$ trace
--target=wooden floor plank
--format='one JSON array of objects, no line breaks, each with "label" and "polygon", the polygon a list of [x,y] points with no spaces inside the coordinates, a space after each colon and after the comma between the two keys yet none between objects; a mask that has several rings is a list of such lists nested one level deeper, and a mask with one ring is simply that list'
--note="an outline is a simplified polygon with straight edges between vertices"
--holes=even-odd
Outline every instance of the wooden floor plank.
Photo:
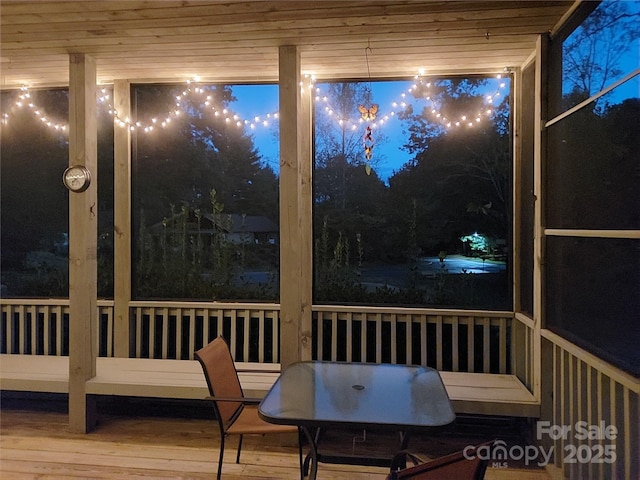
[{"label": "wooden floor plank", "polygon": [[[0,419],[0,480],[122,479],[161,480],[167,479],[196,480],[216,478],[219,438],[214,420],[194,418],[137,417],[101,415],[99,426],[94,432],[85,435],[71,432],[68,427],[68,416],[63,413],[2,408]],[[296,439],[290,435],[254,437],[245,438],[240,465],[235,463],[236,439],[231,439],[228,444],[223,470],[223,480],[293,480],[299,478]],[[387,473],[386,468],[320,464],[318,480],[355,480],[384,479]],[[457,433],[450,436],[441,435],[427,440],[419,438],[412,439],[412,450],[434,456],[445,454],[481,439]],[[363,440],[360,432],[343,432],[338,435],[327,434],[326,441],[342,451],[353,449],[377,453],[388,448],[384,442],[395,439],[378,437],[373,433]],[[487,471],[486,480],[504,480],[514,478],[521,480],[550,480],[549,476],[540,468],[516,469],[491,469]]]}]

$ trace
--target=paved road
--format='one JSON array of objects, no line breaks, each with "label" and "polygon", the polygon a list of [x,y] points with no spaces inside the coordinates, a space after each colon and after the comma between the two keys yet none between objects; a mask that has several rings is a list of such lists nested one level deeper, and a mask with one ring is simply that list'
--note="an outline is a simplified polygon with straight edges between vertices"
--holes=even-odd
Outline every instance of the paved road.
[{"label": "paved road", "polygon": [[[488,260],[484,262],[480,259],[454,255],[445,258],[444,265],[440,262],[438,257],[422,257],[419,261],[419,272],[426,277],[443,271],[448,274],[460,274],[464,272],[477,274],[492,273],[499,273],[506,270],[506,262]],[[385,285],[399,287],[405,284],[407,277],[407,265],[375,265],[362,268],[362,276],[363,284],[369,284],[373,286]],[[246,271],[237,280],[239,284],[267,284],[274,280],[271,272],[259,271]]]},{"label": "paved road", "polygon": [[[506,270],[506,263],[502,261],[485,260],[484,263],[482,259],[453,255],[445,258],[444,263],[444,269],[451,274],[463,273],[463,272],[480,274],[485,273],[498,273]],[[419,267],[422,274],[438,273],[443,267],[438,257],[422,257],[419,262]]]}]

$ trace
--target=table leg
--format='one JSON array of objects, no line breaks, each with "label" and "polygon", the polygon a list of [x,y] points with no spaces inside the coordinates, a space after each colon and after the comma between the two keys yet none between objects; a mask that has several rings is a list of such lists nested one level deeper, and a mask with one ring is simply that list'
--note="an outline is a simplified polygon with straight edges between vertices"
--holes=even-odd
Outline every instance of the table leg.
[{"label": "table leg", "polygon": [[400,445],[400,450],[404,450],[408,448],[409,438],[409,432],[407,431],[399,431]]},{"label": "table leg", "polygon": [[307,427],[303,426],[302,429],[306,437],[310,447],[310,451],[307,455],[304,461],[304,465],[303,474],[308,471],[309,465],[310,463],[311,468],[309,472],[309,480],[315,480],[317,475],[318,461],[317,447],[316,440],[314,436]]},{"label": "table leg", "polygon": [[[404,451],[408,449],[409,439],[409,432],[407,431],[399,431],[398,433],[400,442],[399,443],[399,448],[398,452]],[[407,458],[403,457],[398,466],[402,469],[406,467],[406,459]]]}]

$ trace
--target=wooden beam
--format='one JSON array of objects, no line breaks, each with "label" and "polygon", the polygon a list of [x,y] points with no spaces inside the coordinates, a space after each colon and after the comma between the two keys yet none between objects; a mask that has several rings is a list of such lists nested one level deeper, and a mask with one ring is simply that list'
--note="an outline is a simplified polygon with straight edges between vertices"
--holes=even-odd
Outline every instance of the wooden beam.
[{"label": "wooden beam", "polygon": [[311,358],[312,259],[311,179],[311,95],[308,88],[301,88],[300,57],[299,48],[292,46],[281,46],[279,52],[280,168],[280,305],[281,339],[280,362],[284,366],[299,360]]},{"label": "wooden beam", "polygon": [[539,400],[542,394],[541,389],[542,365],[541,361],[542,349],[541,329],[545,327],[544,322],[544,279],[545,245],[544,232],[545,226],[544,207],[544,199],[545,193],[543,188],[545,175],[545,129],[544,125],[547,113],[547,82],[548,36],[541,35],[536,44],[535,85],[534,140],[534,196],[535,200],[534,215],[534,247],[533,296],[533,315],[534,325],[532,342],[533,366],[533,381],[532,388],[534,396]]},{"label": "wooden beam", "polygon": [[301,355],[300,360],[312,360],[312,317],[313,295],[313,188],[312,184],[313,160],[312,131],[313,131],[312,108],[313,96],[312,85],[303,79],[304,85],[300,87],[300,102],[297,122],[300,127],[297,142],[300,186],[299,223],[300,227],[301,255],[300,263],[301,269],[300,316],[299,320],[301,333],[300,342]]},{"label": "wooden beam", "polygon": [[69,192],[69,302],[70,306],[69,333],[69,422],[71,430],[84,433],[91,429],[95,423],[95,408],[86,401],[86,381],[95,375],[95,353],[97,349],[97,229],[98,220],[97,189],[97,165],[96,64],[92,58],[83,54],[69,54],[69,165],[84,165],[91,172],[92,180],[88,189],[80,193]]},{"label": "wooden beam", "polygon": [[[119,280],[114,284],[114,356],[119,357],[129,357],[129,304],[131,297],[131,133],[129,128],[122,128],[115,126],[114,132],[114,277]],[[121,118],[131,118],[130,83],[126,80],[115,80],[114,85],[114,107]]]},{"label": "wooden beam", "polygon": [[513,88],[513,143],[512,147],[513,151],[512,190],[513,194],[512,203],[512,237],[511,242],[513,257],[512,285],[513,305],[514,312],[521,312],[521,295],[520,295],[522,280],[521,264],[522,260],[521,243],[521,230],[522,226],[521,222],[522,190],[522,176],[521,172],[522,158],[522,125],[523,111],[522,68],[516,68],[512,80]]}]

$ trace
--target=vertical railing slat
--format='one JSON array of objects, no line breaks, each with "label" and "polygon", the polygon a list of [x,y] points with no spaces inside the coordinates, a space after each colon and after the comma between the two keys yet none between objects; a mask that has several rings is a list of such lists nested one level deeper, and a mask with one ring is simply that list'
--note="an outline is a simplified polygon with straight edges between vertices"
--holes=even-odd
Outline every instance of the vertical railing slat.
[{"label": "vertical railing slat", "polygon": [[43,337],[43,355],[50,355],[50,344],[49,340],[51,335],[50,331],[51,311],[51,307],[45,304],[43,314],[43,329],[42,333]]},{"label": "vertical railing slat", "polygon": [[338,325],[338,312],[332,312],[331,319],[331,358],[332,362],[337,360],[337,347]]},{"label": "vertical railing slat", "polygon": [[482,319],[483,337],[483,373],[490,373],[490,361],[491,357],[490,336],[491,331],[490,326],[490,320],[487,316]]},{"label": "vertical railing slat", "polygon": [[25,335],[29,334],[30,335],[27,339],[27,343],[30,344],[30,350],[31,354],[36,354],[37,344],[36,339],[37,319],[39,310],[36,305],[31,305],[27,310],[27,320],[25,323],[25,328],[27,323],[29,323],[31,328],[29,329],[25,329]]},{"label": "vertical railing slat", "polygon": [[[575,416],[572,420],[574,421],[574,426],[576,421],[584,420],[583,389],[583,383],[582,362],[576,357],[575,372],[575,382],[576,386],[575,405]],[[576,466],[577,474],[579,478],[585,478],[584,466],[583,462],[579,462]]]},{"label": "vertical railing slat", "polygon": [[6,312],[6,340],[5,338],[6,344],[6,350],[8,354],[16,353],[13,350],[13,339],[15,334],[13,326],[14,324],[14,310],[15,310],[13,305],[8,305]]},{"label": "vertical railing slat", "polygon": [[25,320],[25,305],[19,306],[17,311],[18,315],[18,326],[17,324],[18,332],[17,331],[18,339],[18,353],[23,354],[25,353],[25,334],[24,330],[25,330],[24,324]]},{"label": "vertical railing slat", "polygon": [[[585,419],[589,425],[594,425],[593,406],[593,385],[592,378],[593,372],[591,366],[585,363],[584,395],[585,397]],[[588,464],[588,477],[592,479],[595,475],[596,464],[591,462]],[[589,438],[588,443],[591,451],[593,451],[594,442]]]},{"label": "vertical railing slat", "polygon": [[[218,309],[217,310],[217,332],[216,337],[219,336],[223,335],[224,312],[224,310],[220,308]],[[226,339],[229,340],[231,339]]]},{"label": "vertical railing slat", "polygon": [[264,310],[260,310],[257,312],[258,320],[258,360],[261,364],[265,362],[265,347],[266,339],[265,332],[265,314]]},{"label": "vertical railing slat", "polygon": [[397,315],[394,313],[390,315],[390,328],[391,332],[390,339],[390,352],[391,360],[390,358],[391,363],[397,363],[397,327],[398,329]]},{"label": "vertical railing slat", "polygon": [[[499,369],[499,373],[503,374],[507,373],[507,332],[508,326],[507,322],[505,318],[501,318],[497,320],[497,324],[499,329]],[[512,371],[508,373],[514,373]]]},{"label": "vertical railing slat", "polygon": [[175,347],[175,351],[174,358],[177,359],[181,358],[182,348],[182,339],[183,323],[182,318],[181,311],[171,307],[170,309],[168,306],[165,314],[167,319],[167,327],[168,331],[171,318],[175,318],[175,332],[173,332]]},{"label": "vertical railing slat", "polygon": [[406,342],[406,364],[412,364],[413,362],[413,314],[407,314],[403,317],[405,318]]},{"label": "vertical railing slat", "polygon": [[468,372],[475,372],[475,345],[474,338],[475,322],[474,317],[468,315],[467,320],[467,349],[468,353],[467,364]]},{"label": "vertical railing slat", "polygon": [[113,357],[114,353],[114,329],[115,329],[113,308],[107,308],[106,310],[108,313],[108,317],[107,340],[107,356]]},{"label": "vertical railing slat", "polygon": [[60,305],[56,309],[56,335],[57,333],[56,342],[56,351],[57,355],[62,356],[63,339],[62,330],[64,323],[64,319],[65,311],[64,307]]},{"label": "vertical railing slat", "polygon": [[419,316],[420,330],[420,341],[423,346],[421,350],[421,365],[427,366],[428,352],[428,330],[427,326],[428,324],[427,317],[424,313]]},{"label": "vertical railing slat", "polygon": [[[553,345],[553,371],[552,373],[553,377],[552,396],[559,401],[553,402],[552,409],[553,425],[558,425],[562,418],[561,395],[562,387],[561,352],[559,346]],[[557,468],[561,466],[561,461],[560,444],[559,439],[552,438],[554,455],[554,464]]]},{"label": "vertical railing slat", "polygon": [[211,313],[209,309],[203,309],[203,346],[206,345],[212,340],[210,336],[210,317]]},{"label": "vertical railing slat", "polygon": [[624,463],[623,467],[624,471],[624,478],[632,478],[631,464],[632,460],[632,429],[638,429],[637,422],[638,417],[635,417],[636,421],[636,425],[632,424],[634,418],[631,411],[630,400],[630,392],[628,388],[624,386],[623,391],[623,418],[626,420],[622,423],[625,425],[624,434]]},{"label": "vertical railing slat", "polygon": [[443,366],[443,355],[442,340],[441,342],[442,336],[442,315],[438,315],[434,318],[436,318],[436,370],[442,370]]},{"label": "vertical railing slat", "polygon": [[[559,393],[560,400],[559,405],[560,409],[558,423],[554,423],[557,425],[565,425],[568,420],[567,411],[567,399],[568,391],[566,365],[566,353],[560,349],[560,382],[558,394]],[[559,438],[559,446],[554,450],[559,454],[558,462],[562,461],[562,454],[563,454],[565,445],[562,437]],[[563,465],[560,462],[558,466]]]},{"label": "vertical railing slat", "polygon": [[244,332],[244,337],[245,341],[243,343],[243,361],[247,362],[249,358],[249,341],[250,335],[249,337],[250,319],[250,310],[246,309],[238,313],[241,313],[240,318],[240,322],[242,325],[242,329]]},{"label": "vertical railing slat", "polygon": [[[573,355],[569,354],[567,356],[567,367],[568,371],[567,388],[568,398],[567,405],[568,409],[567,414],[567,422],[562,425],[574,425],[576,416],[575,411],[575,403],[576,399],[575,384],[576,379],[575,374],[574,359]],[[569,465],[571,471],[570,478],[575,478],[575,465]],[[569,435],[568,444],[574,444],[573,438]]]},{"label": "vertical railing slat", "polygon": [[[603,395],[602,397],[603,389],[603,375],[601,371],[597,371],[596,374],[596,418],[599,422],[599,420],[603,419]],[[604,464],[600,463],[598,466],[598,474],[599,478],[603,478],[604,472]]]},{"label": "vertical railing slat", "polygon": [[224,318],[228,312],[230,319],[230,339],[229,339],[231,346],[232,357],[237,360],[237,350],[236,346],[237,338],[237,317],[236,310],[229,311],[225,311],[222,318]]},{"label": "vertical railing slat", "polygon": [[376,329],[375,327],[376,341],[376,363],[382,363],[382,313],[375,313],[375,323]]},{"label": "vertical railing slat", "polygon": [[452,371],[456,372],[459,371],[459,345],[458,347],[459,339],[459,318],[457,315],[452,317],[451,321],[452,337],[451,341],[452,345]]},{"label": "vertical railing slat", "polygon": [[525,365],[528,365],[527,372],[527,376],[530,386],[533,379],[533,373],[532,360],[534,340],[534,334],[532,329],[526,329],[526,338],[525,355],[526,361]]},{"label": "vertical railing slat", "polygon": [[274,331],[272,340],[273,344],[272,346],[274,354],[274,362],[278,363],[280,362],[279,349],[280,327],[280,314],[279,310],[272,312],[273,321],[273,325]]},{"label": "vertical railing slat", "polygon": [[135,357],[138,358],[140,357],[140,351],[141,345],[140,340],[141,320],[143,313],[143,308],[137,306],[136,310],[136,314],[134,320],[134,329],[136,337],[135,338],[134,348],[135,352]]},{"label": "vertical railing slat", "polygon": [[187,310],[187,314],[189,319],[189,328],[188,351],[188,360],[194,360],[195,343],[195,336],[196,316],[196,312],[195,308],[191,308]]},{"label": "vertical railing slat", "polygon": [[316,356],[318,360],[322,360],[323,358],[324,330],[323,326],[324,322],[324,312],[317,312],[317,347]]},{"label": "vertical railing slat", "polygon": [[152,308],[149,314],[149,326],[148,345],[149,358],[155,358],[156,356],[155,348],[156,344],[156,330],[155,326],[156,322],[156,314],[157,308]]},{"label": "vertical railing slat", "polygon": [[346,320],[346,361],[351,362],[353,361],[353,342],[351,341],[353,329],[353,312],[348,312]]},{"label": "vertical railing slat", "polygon": [[[610,379],[609,386],[609,406],[610,416],[609,425],[617,426],[619,430],[622,423],[618,424],[618,417],[616,397],[616,382],[612,379]],[[608,478],[614,478],[615,466],[609,466]],[[616,452],[618,444],[617,438],[611,442],[616,446]]]},{"label": "vertical railing slat", "polygon": [[158,309],[154,312],[154,317],[160,314],[161,320],[161,333],[162,337],[161,354],[161,358],[165,359],[169,358],[168,348],[169,342],[169,309],[165,307]]},{"label": "vertical railing slat", "polygon": [[362,315],[360,327],[361,331],[360,338],[360,353],[361,357],[358,361],[365,362],[367,358],[367,340],[366,336],[367,328],[368,315],[366,313]]}]

